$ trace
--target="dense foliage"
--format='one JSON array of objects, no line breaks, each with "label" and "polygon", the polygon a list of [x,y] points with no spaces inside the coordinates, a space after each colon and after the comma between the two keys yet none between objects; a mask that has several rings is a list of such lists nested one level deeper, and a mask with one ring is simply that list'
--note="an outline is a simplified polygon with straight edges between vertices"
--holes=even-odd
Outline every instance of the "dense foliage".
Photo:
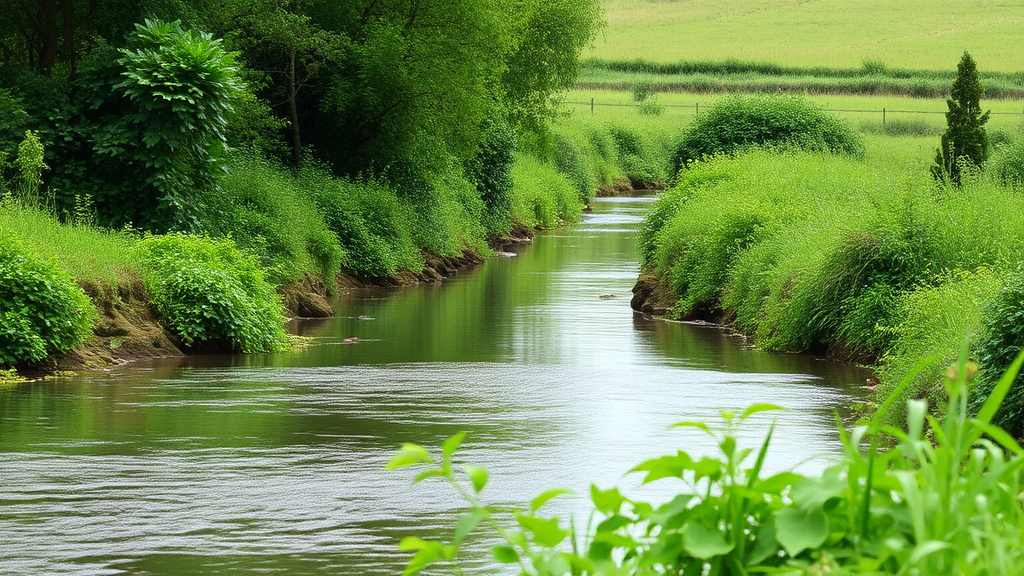
[{"label": "dense foliage", "polygon": [[699,430],[711,437],[719,453],[700,457],[682,450],[638,464],[631,472],[643,475],[643,482],[682,480],[682,489],[665,504],[625,497],[618,489],[591,487],[592,517],[585,523],[542,514],[543,506],[569,490],[553,489],[536,496],[527,510],[484,504],[481,495],[489,481],[487,469],[453,461],[465,433],[446,440],[439,459],[417,444],[404,444],[388,468],[427,464],[415,481],[442,477],[466,499],[469,509],[460,517],[451,540],[402,539],[399,549],[413,553],[404,574],[414,574],[435,563],[447,564],[461,574],[464,544],[481,524],[489,529],[494,561],[515,565],[522,575],[787,574],[1017,574],[1024,559],[1024,505],[1018,497],[1024,486],[1024,447],[990,421],[1024,360],[1020,355],[982,403],[975,418],[966,418],[966,396],[973,371],[965,352],[944,382],[949,398],[939,419],[928,417],[925,401],[909,401],[907,432],[883,425],[886,412],[896,401],[895,395],[886,401],[872,421],[839,432],[846,451],[841,461],[814,475],[784,472],[765,477],[762,473],[772,437],[770,430],[758,449],[743,447],[739,428],[748,418],[779,407],[759,403],[740,413],[722,411],[724,427],[716,431],[705,422],[680,422],[676,427]]},{"label": "dense foliage", "polygon": [[90,300],[75,282],[52,263],[35,256],[17,239],[7,231],[0,231],[0,366],[14,366],[38,362],[54,354],[66,352],[81,343],[90,332],[96,315]]},{"label": "dense foliage", "polygon": [[984,90],[978,76],[976,62],[965,52],[957,68],[957,75],[950,90],[950,96],[947,100],[948,110],[946,114],[947,128],[941,138],[941,144],[936,153],[935,165],[931,168],[934,178],[948,180],[956,184],[961,183],[961,172],[965,163],[970,166],[979,167],[988,159],[989,144],[984,125],[989,120],[989,112],[982,113],[980,103]]},{"label": "dense foliage", "polygon": [[[981,308],[982,324],[980,340],[977,345],[977,357],[984,369],[979,376],[977,388],[973,392],[973,410],[977,411],[998,381],[1000,376],[1024,347],[1024,270],[1019,270],[1009,275],[996,295],[986,302]],[[1019,438],[1024,436],[1024,376],[1019,375],[1014,381],[1003,404],[993,418],[993,422]]]},{"label": "dense foliage", "polygon": [[723,100],[688,127],[676,149],[673,161],[676,172],[699,159],[720,154],[726,154],[752,146],[768,146],[776,148],[796,148],[813,151],[824,151],[839,154],[857,155],[863,153],[863,141],[844,121],[821,111],[805,98],[783,95],[731,96]]},{"label": "dense foliage", "polygon": [[134,252],[144,270],[146,285],[159,312],[184,343],[191,346],[205,344],[248,353],[278,350],[288,345],[283,329],[283,308],[273,286],[267,283],[255,258],[239,251],[230,239],[215,240],[207,237],[178,234],[147,237],[136,246]]}]

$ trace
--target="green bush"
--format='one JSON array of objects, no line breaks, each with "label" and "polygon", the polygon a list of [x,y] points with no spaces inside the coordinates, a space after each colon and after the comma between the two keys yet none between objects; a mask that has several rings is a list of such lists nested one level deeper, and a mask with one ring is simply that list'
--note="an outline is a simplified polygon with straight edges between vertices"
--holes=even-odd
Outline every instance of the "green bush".
[{"label": "green bush", "polygon": [[947,400],[945,388],[940,384],[949,367],[955,364],[964,339],[975,338],[982,328],[982,305],[995,297],[1005,277],[984,267],[973,271],[946,274],[934,280],[934,286],[923,285],[899,298],[897,316],[903,319],[893,330],[894,342],[879,361],[880,397],[888,397],[902,381],[910,380],[894,405],[891,421],[899,423],[905,418],[905,400],[925,397],[933,405],[939,405]]},{"label": "green bush", "polygon": [[489,233],[499,234],[512,227],[511,202],[511,191],[512,187],[511,168],[514,162],[517,139],[514,129],[505,121],[492,119],[485,122],[482,128],[483,136],[477,153],[467,164],[467,176],[475,185],[486,207],[486,226]]},{"label": "green bush", "polygon": [[743,95],[729,97],[720,101],[708,112],[703,114],[688,127],[676,148],[673,158],[673,173],[677,172],[696,160],[723,153],[727,154],[751,146],[793,147],[811,151],[821,151],[839,154],[863,155],[864,146],[859,136],[842,120],[826,113],[804,98],[785,95]]},{"label": "green bush", "polygon": [[230,155],[227,173],[223,177],[219,191],[207,197],[202,223],[208,233],[215,236],[231,236],[239,247],[256,254],[267,271],[268,281],[278,284],[298,281],[304,272],[320,276],[330,287],[334,284],[333,279],[340,270],[343,257],[342,247],[336,235],[328,226],[313,197],[313,192],[303,179],[279,163],[263,159],[255,152],[237,151]]},{"label": "green bush", "polygon": [[306,166],[298,178],[303,190],[314,200],[329,229],[336,234],[344,249],[342,264],[345,270],[364,277],[388,277],[403,269],[417,271],[423,268],[423,259],[413,237],[413,212],[396,194],[392,188],[381,182],[372,179],[350,180],[335,178],[322,169]]},{"label": "green bush", "polygon": [[553,166],[542,162],[529,154],[520,154],[512,169],[513,187],[512,212],[516,220],[530,227],[554,228],[564,222],[576,222],[581,218],[582,206],[577,191],[570,181]]},{"label": "green bush", "polygon": [[12,366],[39,362],[54,354],[67,352],[82,342],[89,333],[97,316],[92,303],[79,286],[51,263],[34,256],[10,232],[0,231],[0,365]]},{"label": "green bush", "polygon": [[148,236],[135,247],[134,254],[144,268],[144,279],[157,310],[186,345],[205,343],[247,353],[272,351],[287,348],[287,339],[283,329],[283,308],[273,286],[266,282],[256,258],[240,251],[231,240],[179,234]]},{"label": "green bush", "polygon": [[[1009,275],[1004,284],[995,296],[982,307],[982,333],[976,349],[976,354],[982,369],[978,379],[978,384],[972,396],[972,409],[975,414],[997,383],[1000,376],[1024,347],[1024,269],[1020,269],[1014,274]],[[1004,428],[1016,437],[1024,437],[1024,375],[1017,375],[1005,401],[993,419],[994,423]]]}]

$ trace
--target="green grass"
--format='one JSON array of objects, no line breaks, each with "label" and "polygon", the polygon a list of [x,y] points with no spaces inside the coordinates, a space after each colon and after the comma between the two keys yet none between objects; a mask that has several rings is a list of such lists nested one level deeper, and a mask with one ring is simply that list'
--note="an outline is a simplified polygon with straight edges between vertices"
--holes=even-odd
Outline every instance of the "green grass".
[{"label": "green grass", "polygon": [[1024,8],[1023,4],[989,1],[968,3],[952,0],[911,0],[897,3],[881,0],[850,2],[843,0],[815,0],[800,2],[789,0],[723,0],[716,2],[657,0],[604,0],[606,24],[587,56],[610,60],[632,60],[640,58],[655,62],[740,60],[808,67],[860,68],[865,60],[882,61],[887,67],[936,70],[953,69],[965,49],[971,53],[983,70],[1010,72],[1024,71],[1024,53],[1019,49],[1024,39]]},{"label": "green grass", "polygon": [[138,265],[131,256],[131,250],[137,240],[130,234],[106,231],[86,226],[60,224],[46,213],[32,209],[24,209],[16,206],[0,204],[0,229],[10,230],[25,246],[38,255],[56,262],[62,270],[75,279],[97,281],[114,287],[125,280],[139,277]]}]

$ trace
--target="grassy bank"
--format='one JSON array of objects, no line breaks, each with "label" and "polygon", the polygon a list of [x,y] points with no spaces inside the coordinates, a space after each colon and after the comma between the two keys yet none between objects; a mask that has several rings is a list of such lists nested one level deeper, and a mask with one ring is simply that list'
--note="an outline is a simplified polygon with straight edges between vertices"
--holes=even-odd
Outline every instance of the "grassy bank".
[{"label": "grassy bank", "polygon": [[[593,132],[586,142],[575,140],[571,129],[562,127],[524,145],[510,157],[498,199],[482,194],[460,170],[439,175],[418,194],[401,193],[382,180],[340,178],[313,164],[297,172],[253,153],[235,151],[229,158],[218,195],[209,195],[200,212],[205,236],[149,235],[130,228],[114,232],[95,227],[86,210],[63,223],[49,209],[30,207],[34,203],[9,194],[0,206],[0,228],[17,241],[17,257],[47,263],[56,273],[73,280],[91,298],[93,310],[79,310],[93,330],[84,347],[65,342],[47,352],[41,365],[39,356],[4,356],[2,365],[57,368],[114,361],[119,357],[139,357],[182,353],[178,349],[260,351],[283,347],[281,297],[271,295],[275,287],[290,294],[322,287],[334,292],[339,276],[389,283],[439,277],[436,265],[448,269],[490,254],[489,243],[513,231],[552,228],[576,221],[599,184],[628,178],[633,172],[623,164],[637,145],[636,136],[621,131]],[[488,202],[501,202],[508,217],[498,219]],[[53,363],[75,347],[72,360]]]},{"label": "grassy bank", "polygon": [[825,353],[844,358],[879,363],[883,391],[890,391],[907,376],[915,376],[904,397],[943,397],[944,391],[937,383],[967,337],[977,343],[992,335],[994,316],[984,312],[1003,287],[1019,274],[1018,265],[1024,258],[1024,225],[1018,216],[1024,208],[1022,190],[981,175],[960,188],[941,187],[923,173],[824,155],[755,151],[735,157],[724,157],[698,164],[680,174],[678,185],[660,199],[640,235],[642,265],[671,288],[670,316],[682,319],[696,318],[722,320],[753,336],[756,345],[771,350]]}]

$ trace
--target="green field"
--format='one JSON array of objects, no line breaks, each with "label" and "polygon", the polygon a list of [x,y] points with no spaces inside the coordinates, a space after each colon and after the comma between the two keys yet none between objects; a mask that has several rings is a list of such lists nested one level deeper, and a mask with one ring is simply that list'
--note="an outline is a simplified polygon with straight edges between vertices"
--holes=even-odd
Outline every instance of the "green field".
[{"label": "green field", "polygon": [[610,60],[641,59],[658,62],[737,59],[742,61],[773,62],[791,66],[860,67],[865,60],[880,61],[890,67],[937,70],[952,69],[965,49],[973,55],[982,70],[1010,72],[1024,71],[1024,2],[992,0],[961,2],[950,0],[906,0],[898,3],[884,0],[847,1],[841,0],[720,0],[712,3],[692,0],[604,0],[606,26],[586,56]]}]

